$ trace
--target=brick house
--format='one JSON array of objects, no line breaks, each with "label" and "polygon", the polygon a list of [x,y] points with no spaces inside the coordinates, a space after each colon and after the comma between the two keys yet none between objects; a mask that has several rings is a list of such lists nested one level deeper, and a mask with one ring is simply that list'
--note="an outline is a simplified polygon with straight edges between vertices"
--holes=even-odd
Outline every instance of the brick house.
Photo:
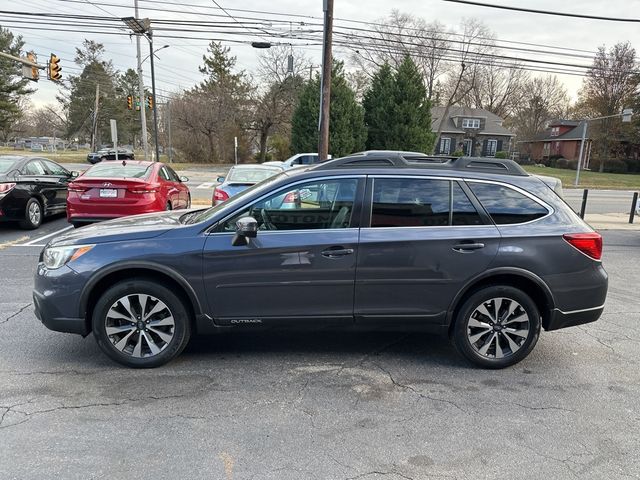
[{"label": "brick house", "polygon": [[[580,151],[580,147],[584,122],[580,121],[564,120],[557,120],[550,123],[547,129],[531,139],[520,142],[521,157],[528,155],[530,159],[538,163],[553,157],[562,157],[568,160],[578,160]],[[588,137],[585,142],[585,153],[584,167],[588,168],[591,150],[591,142]]]},{"label": "brick house", "polygon": [[[436,141],[436,154],[450,155],[456,150],[463,150],[465,155],[494,157],[497,151],[510,151],[512,140],[515,135],[503,126],[503,119],[484,109],[476,109],[459,106],[451,106],[440,136]],[[433,107],[431,111],[432,119],[432,131],[436,134],[442,121],[445,107]]]}]

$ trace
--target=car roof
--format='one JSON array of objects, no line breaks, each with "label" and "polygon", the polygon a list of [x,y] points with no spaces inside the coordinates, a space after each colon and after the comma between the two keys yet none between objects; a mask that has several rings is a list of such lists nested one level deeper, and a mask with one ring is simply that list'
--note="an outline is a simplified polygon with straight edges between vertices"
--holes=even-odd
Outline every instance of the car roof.
[{"label": "car roof", "polygon": [[147,166],[152,165],[156,163],[158,164],[162,164],[162,162],[157,162],[141,160],[134,160],[124,159],[122,160],[106,160],[102,162],[98,163],[97,163],[93,166],[96,166],[102,164],[120,163],[125,162],[127,165],[130,164],[138,165],[143,166]]},{"label": "car roof", "polygon": [[282,169],[281,165],[277,165],[271,164],[267,165],[261,164],[238,164],[240,165],[235,165],[231,168],[234,169],[249,169],[256,170],[254,169],[261,170],[282,170]]}]

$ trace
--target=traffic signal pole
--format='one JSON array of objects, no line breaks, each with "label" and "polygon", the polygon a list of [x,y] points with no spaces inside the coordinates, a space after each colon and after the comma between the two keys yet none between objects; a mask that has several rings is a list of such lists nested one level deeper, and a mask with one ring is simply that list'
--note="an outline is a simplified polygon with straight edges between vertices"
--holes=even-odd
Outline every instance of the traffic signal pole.
[{"label": "traffic signal pole", "polygon": [[[145,110],[146,106],[144,87],[144,81],[143,77],[141,55],[140,34],[136,34],[137,62],[138,84],[141,121],[141,127],[142,141],[144,153],[144,160],[148,160],[149,154],[148,140],[147,135],[146,114]],[[134,0],[135,17],[138,18],[138,0]]]}]

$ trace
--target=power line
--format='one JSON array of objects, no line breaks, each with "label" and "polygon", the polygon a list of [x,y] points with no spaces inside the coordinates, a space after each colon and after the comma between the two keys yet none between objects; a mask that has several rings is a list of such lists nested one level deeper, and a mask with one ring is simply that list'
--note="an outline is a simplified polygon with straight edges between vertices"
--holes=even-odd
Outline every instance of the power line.
[{"label": "power line", "polygon": [[539,14],[586,19],[607,21],[635,23],[640,23],[640,19],[613,17],[596,16],[580,14],[531,9],[519,7],[514,7],[502,5],[487,4],[468,0],[443,0],[447,2],[464,4],[505,10]]}]

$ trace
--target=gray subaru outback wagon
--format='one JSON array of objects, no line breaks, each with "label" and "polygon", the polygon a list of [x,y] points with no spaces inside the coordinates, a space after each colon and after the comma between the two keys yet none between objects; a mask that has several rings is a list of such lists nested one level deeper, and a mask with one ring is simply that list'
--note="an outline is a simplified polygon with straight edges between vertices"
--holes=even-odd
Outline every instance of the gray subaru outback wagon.
[{"label": "gray subaru outback wagon", "polygon": [[476,365],[489,368],[503,368],[524,359],[535,346],[541,330],[553,330],[598,320],[604,308],[608,277],[601,263],[602,239],[548,185],[510,160],[473,158],[437,159],[419,153],[376,151],[357,154],[271,177],[214,208],[136,216],[85,227],[55,238],[42,251],[35,278],[34,300],[37,317],[51,330],[87,335],[92,331],[101,349],[113,360],[132,367],[154,367],[166,363],[182,351],[192,334],[277,326],[291,328],[323,327],[398,330],[426,330],[446,334],[461,354]]}]

